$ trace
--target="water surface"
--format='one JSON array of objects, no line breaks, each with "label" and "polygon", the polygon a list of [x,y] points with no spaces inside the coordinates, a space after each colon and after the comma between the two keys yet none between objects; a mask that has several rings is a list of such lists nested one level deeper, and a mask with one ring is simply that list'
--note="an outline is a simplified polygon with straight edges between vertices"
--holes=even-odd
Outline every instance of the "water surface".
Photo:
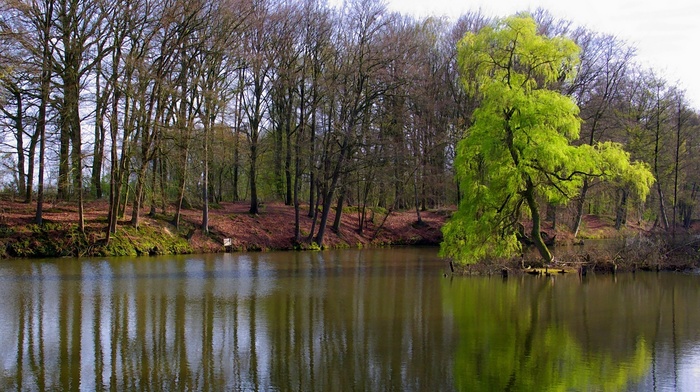
[{"label": "water surface", "polygon": [[318,252],[285,252],[121,259],[63,259],[39,261],[18,260],[0,263],[0,390],[282,390],[325,391],[329,390],[600,391],[693,390],[700,382],[700,276],[681,274],[624,274],[616,276],[576,276],[489,278],[445,277],[446,264],[432,247]]}]

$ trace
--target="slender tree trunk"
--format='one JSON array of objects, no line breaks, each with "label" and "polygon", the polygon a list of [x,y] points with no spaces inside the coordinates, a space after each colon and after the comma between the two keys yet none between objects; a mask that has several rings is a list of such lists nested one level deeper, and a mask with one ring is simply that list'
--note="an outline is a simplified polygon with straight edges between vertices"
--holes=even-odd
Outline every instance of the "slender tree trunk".
[{"label": "slender tree trunk", "polygon": [[585,177],[582,188],[579,197],[575,200],[576,206],[576,214],[574,218],[574,223],[572,229],[573,235],[575,239],[578,236],[582,222],[582,218],[584,214],[584,209],[586,198],[587,193],[589,189],[589,180]]},{"label": "slender tree trunk", "polygon": [[79,82],[77,67],[79,66],[71,61],[68,65],[63,76],[64,89],[63,112],[63,120],[70,136],[72,146],[71,153],[71,167],[73,174],[73,184],[74,192],[77,192],[78,206],[78,226],[80,231],[84,233],[84,213],[82,159],[82,144],[79,108]]},{"label": "slender tree trunk", "polygon": [[62,200],[68,200],[69,190],[68,192],[69,184],[69,171],[70,173],[69,160],[70,132],[68,128],[67,118],[60,118],[60,134],[59,139],[60,143],[59,150],[59,167],[57,187],[57,199]]},{"label": "slender tree trunk", "polygon": [[323,244],[324,237],[333,197],[335,190],[341,174],[341,169],[344,163],[345,156],[349,147],[348,136],[346,134],[344,137],[343,143],[340,149],[340,154],[335,166],[331,179],[331,182],[328,188],[323,195],[323,205],[321,217],[319,224],[319,229],[316,238],[316,243],[321,247]]},{"label": "slender tree trunk", "polygon": [[144,195],[144,185],[146,181],[146,177],[148,166],[149,161],[143,161],[137,173],[137,178],[136,187],[134,193],[134,198],[132,206],[132,212],[131,225],[136,228],[138,228],[140,223],[140,214],[142,207],[143,202],[145,198]]},{"label": "slender tree trunk", "polygon": [[165,160],[164,162],[165,157],[161,152],[159,152],[159,162],[159,182],[160,196],[161,210],[162,214],[166,214],[167,211],[166,206],[166,202],[167,200],[165,187],[166,181],[166,170],[164,169],[165,165],[164,166]]},{"label": "slender tree trunk", "polygon": [[309,132],[309,184],[309,206],[308,217],[314,217],[315,213],[314,209],[317,203],[314,199],[316,195],[316,166],[315,162],[316,144],[316,110],[315,103],[311,110],[311,120]]},{"label": "slender tree trunk", "polygon": [[18,161],[17,163],[18,175],[18,190],[20,195],[26,198],[27,190],[26,179],[27,181],[27,175],[25,171],[25,154],[23,142],[24,132],[23,109],[23,102],[22,95],[19,89],[14,89],[14,97],[17,103],[16,110],[15,124],[16,134],[16,149]]},{"label": "slender tree trunk", "polygon": [[618,191],[619,195],[619,200],[617,204],[615,227],[616,230],[620,230],[626,223],[627,217],[627,213],[628,191],[621,187]]},{"label": "slender tree trunk", "polygon": [[122,172],[122,176],[119,181],[122,182],[123,195],[120,196],[118,210],[118,217],[122,219],[125,217],[126,210],[129,198],[129,194],[132,188],[129,182],[129,177],[127,173],[130,173],[130,166],[128,162],[126,162],[126,168]]},{"label": "slender tree trunk", "polygon": [[[123,159],[119,160],[119,148],[118,144],[119,124],[119,101],[121,100],[122,94],[119,84],[119,68],[122,56],[121,46],[121,42],[123,38],[123,31],[117,27],[115,39],[116,44],[113,52],[111,61],[112,65],[111,74],[108,82],[111,89],[111,103],[109,124],[110,150],[110,178],[109,199],[108,224],[106,238],[108,244],[112,235],[116,233],[118,220],[118,208],[122,184],[122,168],[124,164]],[[126,142],[126,138],[123,138],[122,149],[122,159],[127,149]],[[127,129],[125,127],[124,134],[126,136]],[[127,97],[127,109],[128,107],[128,95]]]},{"label": "slender tree trunk", "polygon": [[539,208],[535,199],[534,190],[534,185],[529,177],[526,180],[526,189],[523,193],[531,213],[532,225],[531,237],[534,244],[539,253],[546,264],[550,264],[553,260],[551,253],[545,244],[540,233],[541,231],[541,220],[539,212]]},{"label": "slender tree trunk", "polygon": [[343,208],[347,191],[347,180],[341,180],[342,182],[341,188],[337,199],[336,210],[334,221],[332,228],[333,232],[339,233],[342,218]]},{"label": "slender tree trunk", "polygon": [[660,107],[659,86],[657,86],[657,108],[655,137],[654,158],[654,174],[656,178],[656,185],[659,202],[659,210],[661,222],[665,230],[668,231],[669,227],[668,218],[666,212],[664,197],[661,184],[661,179],[659,171],[659,163],[660,137],[661,133],[660,116],[661,112]]},{"label": "slender tree trunk", "polygon": [[39,135],[36,133],[31,136],[29,150],[28,154],[27,173],[27,186],[25,199],[25,203],[31,203],[33,195],[34,178],[35,166],[36,148],[39,140]]},{"label": "slender tree trunk", "polygon": [[663,192],[660,183],[657,176],[657,194],[659,199],[659,203],[660,219],[664,229],[667,230],[669,229],[669,225],[668,218],[666,211],[665,201]]},{"label": "slender tree trunk", "polygon": [[678,101],[677,123],[676,132],[676,143],[674,165],[674,183],[673,206],[672,231],[673,236],[675,236],[676,228],[677,213],[678,203],[678,190],[679,168],[680,153],[681,139],[681,131],[682,121],[681,117],[682,113],[682,103],[680,99]]},{"label": "slender tree trunk", "polygon": [[250,163],[249,180],[251,195],[251,201],[250,206],[249,213],[255,215],[259,213],[258,199],[256,182],[257,158],[257,136],[256,139],[251,141],[250,154]]},{"label": "slender tree trunk", "polygon": [[174,219],[174,225],[179,229],[180,220],[183,201],[184,201],[187,169],[186,167],[189,154],[188,141],[185,141],[186,145],[181,153],[181,158],[180,162],[181,166],[181,173],[179,185],[178,190],[178,200],[176,204],[176,209]]},{"label": "slender tree trunk", "polygon": [[244,79],[242,73],[239,77],[239,93],[236,100],[236,123],[234,136],[233,157],[233,191],[232,200],[236,202],[240,201],[239,188],[240,155],[240,145],[241,131],[243,124],[243,119]]},{"label": "slender tree trunk", "polygon": [[237,127],[235,134],[234,144],[233,159],[233,170],[232,199],[235,202],[240,201],[239,191],[238,191],[240,159],[239,150],[239,142],[240,132]]},{"label": "slender tree trunk", "polygon": [[286,143],[285,154],[284,169],[286,182],[286,186],[285,205],[292,205],[292,192],[293,194],[292,184],[293,180],[292,175],[292,134],[291,127],[288,123],[286,135],[287,133]]},{"label": "slender tree trunk", "polygon": [[305,102],[306,98],[305,93],[305,83],[304,83],[306,67],[306,57],[304,57],[302,68],[302,74],[301,78],[302,82],[300,88],[300,101],[299,126],[296,132],[294,147],[294,167],[293,202],[295,215],[294,234],[294,239],[295,243],[299,243],[301,240],[300,216],[299,190],[301,183],[301,176],[302,172],[301,167],[301,141],[306,124]]},{"label": "slender tree trunk", "polygon": [[415,209],[417,217],[417,221],[418,225],[423,223],[421,215],[420,200],[419,201],[417,178],[417,169],[414,173],[413,177],[414,181],[413,181]]},{"label": "slender tree trunk", "polygon": [[42,31],[42,65],[40,87],[40,100],[36,128],[36,132],[39,136],[39,167],[38,180],[37,203],[35,219],[36,224],[43,225],[44,178],[45,168],[46,132],[46,109],[49,101],[51,77],[51,68],[49,62],[49,58],[52,54],[50,42],[50,29],[53,16],[53,10],[54,4],[52,0],[48,4],[48,9],[43,22]]},{"label": "slender tree trunk", "polygon": [[312,220],[311,229],[307,239],[308,242],[314,241],[314,233],[315,233],[318,220],[318,209],[320,205],[321,196],[321,192],[320,187],[317,187],[316,204],[309,209],[314,212],[313,216],[311,218]]},{"label": "slender tree trunk", "polygon": [[[118,89],[113,90],[112,112],[110,120],[110,132],[111,142],[110,157],[111,159],[110,174],[109,211],[108,212],[108,224],[106,241],[109,242],[111,235],[116,233],[119,195],[121,191],[120,176],[120,163],[118,157],[118,147],[117,143],[118,127],[118,106],[119,96]],[[117,78],[113,78],[113,83]]]},{"label": "slender tree trunk", "polygon": [[[282,123],[274,129],[274,143],[273,164],[274,184],[277,197],[283,200],[286,204],[284,187],[282,155],[283,157],[283,128],[286,126]],[[281,121],[285,122],[286,118]]]},{"label": "slender tree trunk", "polygon": [[[210,124],[204,127],[204,162],[203,185],[203,197],[202,220],[201,228],[204,235],[209,233],[209,171],[209,140],[209,129],[212,123],[208,123]],[[207,118],[205,121],[209,121]]]},{"label": "slender tree trunk", "polygon": [[101,199],[103,195],[102,184],[101,178],[104,155],[105,128],[103,124],[104,106],[104,100],[102,96],[102,88],[100,78],[102,72],[101,67],[101,60],[97,65],[95,86],[96,100],[94,138],[93,161],[91,177],[92,186],[95,198]]},{"label": "slender tree trunk", "polygon": [[151,192],[149,216],[153,218],[156,214],[157,208],[156,198],[157,190],[157,177],[159,162],[159,156],[155,156],[152,163],[151,184]]}]

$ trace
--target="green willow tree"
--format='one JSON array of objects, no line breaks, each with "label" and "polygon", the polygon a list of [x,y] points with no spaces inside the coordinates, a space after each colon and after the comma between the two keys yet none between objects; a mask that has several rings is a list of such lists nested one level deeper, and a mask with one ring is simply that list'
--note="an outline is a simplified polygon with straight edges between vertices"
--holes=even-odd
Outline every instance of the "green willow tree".
[{"label": "green willow tree", "polygon": [[443,229],[444,238],[441,254],[463,263],[472,263],[487,257],[510,257],[522,250],[518,236],[522,233],[523,221],[528,218],[531,223],[530,239],[546,263],[551,263],[552,257],[540,234],[540,202],[563,204],[577,195],[584,178],[591,176],[633,183],[636,194],[645,199],[654,177],[643,163],[630,163],[629,156],[617,143],[574,146],[570,143],[579,137],[580,123],[578,108],[571,98],[558,93],[559,86],[572,80],[580,49],[570,39],[559,36],[551,38],[538,34],[536,22],[528,15],[519,15],[497,21],[475,33],[467,33],[458,44],[458,60],[464,87],[481,101],[474,113],[473,121],[464,138],[458,143],[455,169],[462,196],[458,210]]}]

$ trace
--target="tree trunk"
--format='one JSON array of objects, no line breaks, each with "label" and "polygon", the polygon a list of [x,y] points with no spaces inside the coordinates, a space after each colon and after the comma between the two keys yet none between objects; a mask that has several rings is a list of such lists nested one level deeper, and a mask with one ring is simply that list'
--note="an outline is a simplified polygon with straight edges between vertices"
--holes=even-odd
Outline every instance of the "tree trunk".
[{"label": "tree trunk", "polygon": [[136,188],[134,192],[134,200],[132,206],[132,214],[131,225],[136,228],[138,228],[140,223],[140,214],[142,205],[144,188],[144,184],[146,181],[146,177],[148,165],[148,161],[144,161],[141,165],[137,174],[137,179]]},{"label": "tree trunk", "polygon": [[[295,243],[299,243],[301,239],[300,218],[299,188],[301,184],[301,173],[302,175],[300,153],[301,155],[301,140],[305,127],[305,123],[306,119],[305,114],[305,102],[306,98],[305,93],[305,84],[302,82],[300,88],[300,99],[299,122],[299,126],[296,132],[294,148],[294,167],[293,202],[295,215],[294,232],[294,239]],[[305,79],[305,72],[306,68],[305,63],[305,56],[302,68],[302,81]]]},{"label": "tree trunk", "polygon": [[668,217],[666,211],[664,196],[658,176],[656,181],[657,187],[657,193],[659,200],[659,210],[661,222],[665,230],[669,230],[669,224]]},{"label": "tree trunk", "polygon": [[34,176],[35,168],[35,162],[36,148],[38,143],[39,137],[38,133],[34,133],[30,139],[30,143],[28,156],[27,175],[27,187],[25,197],[25,203],[31,203],[33,195]]},{"label": "tree trunk", "polygon": [[678,101],[677,123],[676,132],[676,144],[675,148],[674,171],[674,179],[673,202],[672,228],[672,232],[675,237],[676,225],[678,202],[678,193],[679,171],[680,149],[681,145],[682,113],[682,103],[680,99]]},{"label": "tree trunk", "polygon": [[57,199],[62,200],[68,200],[69,190],[68,192],[69,184],[69,157],[70,135],[69,125],[66,118],[61,118],[60,133],[59,141],[60,139],[59,156],[59,167],[57,187]]},{"label": "tree trunk", "polygon": [[233,170],[232,199],[235,203],[241,200],[238,191],[240,159],[239,152],[239,141],[240,133],[239,129],[236,129],[234,142],[233,161]]},{"label": "tree trunk", "polygon": [[627,215],[627,211],[628,191],[621,187],[618,191],[619,196],[619,200],[617,204],[616,214],[615,229],[619,230],[626,225]]},{"label": "tree trunk", "polygon": [[285,199],[285,205],[292,205],[293,190],[292,187],[293,180],[292,171],[292,133],[290,124],[288,122],[286,134],[287,134],[286,141],[284,168],[286,184],[285,188],[286,192]]},{"label": "tree trunk", "polygon": [[332,229],[335,233],[339,233],[342,218],[343,208],[347,191],[347,181],[343,180],[339,194],[337,200],[336,211],[333,225]]},{"label": "tree trunk", "polygon": [[421,212],[419,196],[418,192],[417,175],[417,171],[414,171],[413,178],[414,200],[414,204],[415,210],[417,217],[417,221],[418,225],[423,223],[421,215]]},{"label": "tree trunk", "polygon": [[328,219],[335,190],[341,174],[341,169],[344,163],[345,156],[349,147],[348,135],[344,135],[343,143],[340,149],[340,155],[334,169],[330,184],[323,196],[323,207],[318,232],[316,236],[316,243],[320,246],[322,246]]},{"label": "tree trunk", "polygon": [[46,110],[50,96],[51,70],[49,62],[49,56],[51,56],[50,33],[50,29],[53,16],[53,11],[54,3],[48,1],[48,10],[43,21],[42,30],[42,65],[40,87],[40,99],[36,129],[39,140],[39,165],[38,182],[37,203],[35,219],[36,224],[43,225],[44,178],[45,168],[46,132]]},{"label": "tree trunk", "polygon": [[155,217],[157,209],[156,203],[157,183],[157,177],[159,162],[159,156],[155,156],[152,163],[151,184],[151,193],[149,215],[151,217]]},{"label": "tree trunk", "polygon": [[243,124],[243,100],[244,94],[243,83],[244,79],[242,75],[239,75],[239,93],[237,97],[235,105],[236,109],[236,122],[234,135],[233,158],[233,191],[232,200],[236,202],[240,201],[239,190],[238,192],[239,184],[240,156],[240,145],[241,131]]},{"label": "tree trunk", "polygon": [[250,206],[249,213],[255,215],[259,213],[258,199],[256,181],[257,159],[257,140],[251,141],[250,156],[250,168],[249,179],[251,195],[251,201]]},{"label": "tree trunk", "polygon": [[23,102],[22,95],[19,89],[14,89],[14,97],[17,103],[15,119],[16,144],[18,177],[18,187],[19,194],[26,198],[27,188],[26,182],[27,178],[27,175],[25,171],[25,155],[23,141],[24,132],[23,109]]},{"label": "tree trunk", "polygon": [[[102,90],[100,82],[100,77],[102,72],[101,67],[101,60],[97,64],[95,87],[96,100],[94,137],[93,160],[91,179],[92,186],[95,198],[100,199],[103,197],[102,182],[101,183],[102,168],[104,156],[105,136],[105,128],[103,123],[104,111],[104,100],[102,96]],[[101,56],[100,52],[97,56]]]},{"label": "tree trunk", "polygon": [[[203,198],[202,219],[201,228],[204,235],[209,233],[209,186],[209,160],[208,156],[209,152],[209,144],[208,140],[209,136],[209,131],[211,124],[210,122],[209,125],[205,125],[204,130],[204,162],[203,185]],[[205,119],[205,121],[209,121],[209,119]]]},{"label": "tree trunk", "polygon": [[668,218],[666,213],[664,197],[661,185],[661,180],[659,167],[660,139],[661,135],[660,102],[659,92],[660,86],[657,85],[656,120],[654,156],[654,174],[656,178],[657,192],[659,199],[659,215],[664,229],[668,232],[669,226]]},{"label": "tree trunk", "polygon": [[[315,103],[311,110],[311,119],[309,139],[309,206],[308,217],[312,218],[316,215],[314,209],[317,203],[314,199],[317,193],[316,184],[316,171],[315,154],[316,146],[315,148],[316,140],[316,110]],[[313,94],[313,101],[317,97]]]},{"label": "tree trunk", "polygon": [[539,208],[535,199],[534,192],[534,185],[529,177],[526,180],[526,189],[523,193],[531,213],[532,225],[531,238],[536,248],[540,254],[543,260],[546,264],[550,264],[553,260],[551,253],[543,241],[541,234],[541,220],[539,212]]},{"label": "tree trunk", "polygon": [[181,152],[181,173],[179,185],[178,200],[176,205],[176,209],[175,214],[173,221],[176,228],[180,228],[179,224],[180,222],[182,206],[185,194],[186,176],[187,171],[186,167],[189,153],[187,146],[190,142],[186,142],[187,145],[185,146],[184,151]]},{"label": "tree trunk", "polygon": [[[109,197],[108,220],[106,238],[106,242],[109,243],[111,236],[116,233],[117,224],[118,220],[117,215],[118,211],[119,197],[121,190],[121,173],[120,168],[122,164],[119,160],[118,150],[119,110],[119,102],[121,99],[121,90],[118,86],[119,64],[121,60],[121,40],[123,37],[118,30],[115,40],[116,44],[115,49],[112,55],[112,64],[111,75],[108,82],[110,84],[112,99],[110,111],[109,129],[111,146],[110,151],[110,182]],[[122,145],[122,154],[125,149]]]},{"label": "tree trunk", "polygon": [[[274,140],[273,163],[274,185],[277,196],[286,203],[285,197],[283,173],[283,165],[282,160],[283,152],[283,132],[284,124],[280,123],[274,129]],[[282,122],[287,121],[284,118]]]},{"label": "tree trunk", "polygon": [[77,52],[70,54],[66,54],[66,68],[62,76],[64,95],[62,111],[62,120],[68,133],[72,145],[71,152],[71,168],[73,175],[73,191],[77,192],[78,206],[78,226],[80,231],[84,232],[83,188],[82,159],[82,149],[81,130],[79,108],[79,96],[80,82],[78,76]]},{"label": "tree trunk", "polygon": [[577,237],[580,230],[583,214],[584,216],[584,211],[586,196],[589,189],[589,182],[587,178],[584,178],[584,182],[579,196],[576,200],[575,204],[576,208],[576,213],[573,224],[572,231],[574,238]]}]

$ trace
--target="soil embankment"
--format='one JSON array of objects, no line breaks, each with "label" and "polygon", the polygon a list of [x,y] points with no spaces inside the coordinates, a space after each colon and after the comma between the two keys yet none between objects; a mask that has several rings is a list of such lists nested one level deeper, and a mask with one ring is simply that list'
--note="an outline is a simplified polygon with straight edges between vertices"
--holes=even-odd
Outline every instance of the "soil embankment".
[{"label": "soil embankment", "polygon": [[[223,203],[209,210],[209,234],[200,230],[202,210],[183,210],[180,227],[176,228],[171,222],[172,212],[147,217],[148,211],[143,211],[138,230],[130,224],[131,211],[127,209],[116,233],[107,245],[105,237],[107,203],[103,201],[90,202],[85,207],[85,235],[79,232],[77,226],[77,209],[75,205],[61,202],[46,205],[44,213],[44,225],[34,225],[35,205],[3,200],[0,212],[0,257],[112,256],[129,255],[192,253],[211,253],[224,251],[224,239],[231,239],[231,250],[288,250],[316,247],[311,241],[304,241],[300,244],[294,241],[294,208],[280,203],[263,204],[259,215],[248,214],[249,205],[245,203]],[[399,245],[438,245],[442,237],[440,230],[450,211],[421,211],[422,224],[417,224],[416,212],[394,212],[371,210],[366,211],[364,229],[359,231],[359,214],[356,208],[350,207],[343,212],[339,231],[335,232],[330,227],[335,214],[332,213],[323,246],[333,248]],[[303,208],[300,218],[301,235],[306,238],[311,231],[312,219],[307,216],[308,208]]]},{"label": "soil embankment", "polygon": [[[79,233],[77,225],[77,206],[72,203],[50,203],[45,206],[44,222],[41,226],[34,224],[35,205],[0,199],[0,258],[16,257],[111,256],[126,256],[243,251],[314,249],[319,247],[308,238],[313,222],[307,215],[309,207],[302,207],[300,219],[302,242],[294,242],[294,208],[280,203],[263,204],[258,215],[248,214],[248,203],[222,203],[209,210],[209,234],[201,230],[202,211],[197,209],[183,209],[179,229],[172,224],[172,211],[148,217],[148,211],[143,210],[138,230],[130,222],[131,210],[127,208],[115,234],[107,244],[105,237],[107,202],[93,201],[85,205],[85,233]],[[700,240],[696,230],[684,231],[674,239],[668,234],[655,232],[654,228],[641,225],[629,225],[620,231],[614,229],[614,222],[610,219],[590,215],[584,217],[583,228],[577,240],[560,224],[556,231],[551,227],[544,227],[550,237],[556,237],[556,245],[571,244],[592,239],[627,238],[606,249],[588,249],[566,253],[557,245],[556,264],[547,268],[612,272],[642,270],[684,270],[698,267]],[[441,228],[451,214],[451,210],[420,212],[422,223],[418,224],[415,211],[390,212],[378,209],[366,211],[363,231],[359,230],[360,215],[357,208],[349,207],[343,211],[340,227],[337,232],[329,228],[336,214],[332,211],[323,246],[333,248],[404,245],[439,245],[442,239]],[[474,274],[533,273],[533,269],[544,267],[534,251],[523,256],[507,260],[491,260],[475,265],[455,266],[456,273]],[[230,239],[230,247],[224,247],[225,239]]]}]

